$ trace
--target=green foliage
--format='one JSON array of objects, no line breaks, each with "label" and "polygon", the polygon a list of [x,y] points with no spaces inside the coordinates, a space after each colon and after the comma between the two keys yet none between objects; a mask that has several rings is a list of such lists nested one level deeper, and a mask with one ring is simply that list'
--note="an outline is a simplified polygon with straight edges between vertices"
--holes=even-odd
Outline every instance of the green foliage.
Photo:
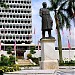
[{"label": "green foliage", "polygon": [[31,47],[30,49],[30,53],[33,54],[37,53],[33,50],[35,50],[35,47]]},{"label": "green foliage", "polygon": [[65,60],[67,61],[63,61],[62,63],[59,63],[59,66],[75,66],[75,60],[69,60],[71,61]]},{"label": "green foliage", "polygon": [[8,61],[9,61],[8,57],[7,57],[3,55],[1,57],[0,66],[6,65],[7,66],[8,65]]},{"label": "green foliage", "polygon": [[6,56],[2,55],[1,57],[0,66],[8,66],[16,64],[15,63],[15,57],[14,56],[10,56],[9,58]]},{"label": "green foliage", "polygon": [[11,54],[12,52],[12,48],[13,47],[9,46],[5,49],[7,50],[7,54]]},{"label": "green foliage", "polygon": [[39,65],[39,58],[34,57],[33,59],[32,57],[32,61]]},{"label": "green foliage", "polygon": [[0,66],[0,70],[2,70],[4,72],[12,72],[20,70],[20,67],[18,65],[14,65],[10,67],[8,66]]},{"label": "green foliage", "polygon": [[27,58],[30,59],[32,59],[32,55],[31,54],[27,54]]}]

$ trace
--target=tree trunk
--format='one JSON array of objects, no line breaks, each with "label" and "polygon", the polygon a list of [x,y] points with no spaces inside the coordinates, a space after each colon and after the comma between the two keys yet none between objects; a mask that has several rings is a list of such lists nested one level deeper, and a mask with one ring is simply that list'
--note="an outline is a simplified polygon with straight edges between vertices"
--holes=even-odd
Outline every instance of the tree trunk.
[{"label": "tree trunk", "polygon": [[56,12],[55,13],[55,19],[57,32],[58,38],[58,44],[59,56],[59,63],[62,63],[63,59],[62,58],[62,47],[61,36],[60,32],[59,23]]}]

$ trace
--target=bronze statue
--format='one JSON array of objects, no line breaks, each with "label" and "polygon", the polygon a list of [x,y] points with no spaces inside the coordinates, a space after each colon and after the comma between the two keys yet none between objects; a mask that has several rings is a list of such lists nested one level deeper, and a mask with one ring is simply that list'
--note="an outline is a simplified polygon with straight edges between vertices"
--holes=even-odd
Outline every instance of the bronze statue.
[{"label": "bronze statue", "polygon": [[46,37],[45,36],[45,31],[49,31],[48,32],[49,37],[51,37],[51,32],[53,24],[52,18],[51,18],[49,10],[47,8],[47,3],[45,2],[42,3],[43,7],[43,8],[40,9],[39,13],[42,18],[42,38]]}]

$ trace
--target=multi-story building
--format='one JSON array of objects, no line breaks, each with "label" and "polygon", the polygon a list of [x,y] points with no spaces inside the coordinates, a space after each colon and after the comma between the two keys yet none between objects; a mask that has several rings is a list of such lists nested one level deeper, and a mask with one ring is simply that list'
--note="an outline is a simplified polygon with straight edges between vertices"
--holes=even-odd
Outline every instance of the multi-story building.
[{"label": "multi-story building", "polygon": [[16,41],[16,43],[19,44],[23,43],[28,44],[30,44],[32,41],[32,14],[31,10],[32,12],[31,7],[31,0],[1,0],[6,3],[7,6],[8,4],[8,8],[7,9],[2,6],[0,8],[0,39],[1,43],[10,44],[14,44],[15,39]]}]

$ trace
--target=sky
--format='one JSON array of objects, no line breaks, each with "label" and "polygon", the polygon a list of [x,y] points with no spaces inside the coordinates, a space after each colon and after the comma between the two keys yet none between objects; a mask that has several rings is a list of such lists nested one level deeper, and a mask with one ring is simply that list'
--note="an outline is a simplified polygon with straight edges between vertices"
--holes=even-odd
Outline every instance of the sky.
[{"label": "sky", "polygon": [[[37,43],[41,38],[42,37],[41,32],[41,17],[39,15],[39,9],[42,8],[42,4],[43,2],[47,2],[47,6],[50,6],[49,0],[32,0],[32,30],[33,36],[32,34],[33,39],[32,37],[33,41],[33,43],[37,44]],[[68,31],[65,27],[63,31],[65,32],[64,33],[63,35],[61,30],[62,43],[63,47],[66,47],[67,45],[67,43],[68,39],[69,39],[71,46],[75,46],[75,29],[74,25],[71,26],[71,32],[70,30],[71,34],[70,36],[69,33],[69,29]],[[57,47],[57,36],[56,31],[55,27],[56,29],[55,25],[54,14],[53,12],[50,12],[51,18],[52,16],[53,24],[53,30],[50,32],[52,32],[52,36],[55,37],[56,41],[55,44]],[[73,24],[73,20],[72,22],[71,20],[71,24]],[[46,37],[48,35],[46,31]],[[34,32],[34,28],[35,30],[35,35]]]}]

